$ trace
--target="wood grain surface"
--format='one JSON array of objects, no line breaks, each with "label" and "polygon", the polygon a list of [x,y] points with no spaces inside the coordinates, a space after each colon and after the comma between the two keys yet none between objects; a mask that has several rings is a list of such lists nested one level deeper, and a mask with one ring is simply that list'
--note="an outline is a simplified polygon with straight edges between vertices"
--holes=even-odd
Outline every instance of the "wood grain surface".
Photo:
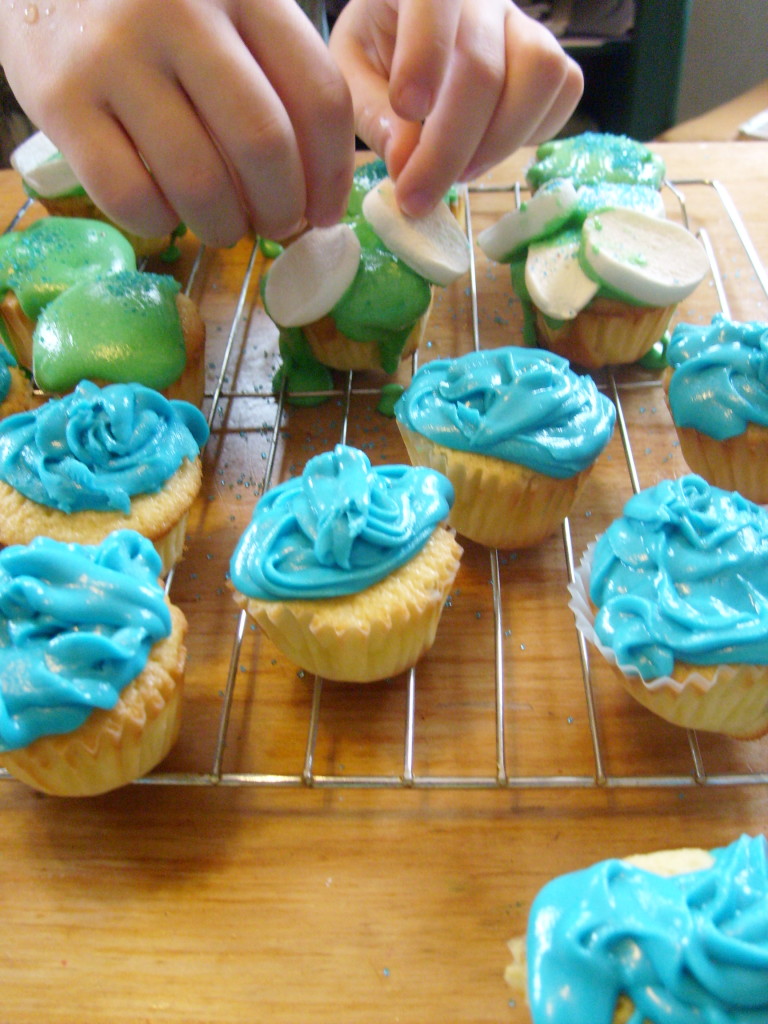
[{"label": "wood grain surface", "polygon": [[[332,1024],[526,1023],[525,1007],[513,1005],[503,979],[507,939],[524,929],[530,898],[549,877],[611,855],[678,845],[720,845],[745,832],[765,831],[768,820],[768,740],[742,744],[712,735],[693,737],[655,718],[627,697],[594,655],[584,674],[567,593],[569,544],[576,558],[617,513],[634,489],[686,471],[655,374],[633,368],[598,380],[622,405],[630,458],[618,430],[569,519],[568,529],[533,551],[494,556],[469,542],[432,651],[409,677],[366,686],[319,683],[305,677],[239,616],[226,584],[230,554],[261,490],[299,471],[308,458],[343,439],[366,450],[374,463],[407,459],[393,421],[377,411],[382,378],[336,376],[334,393],[316,409],[281,403],[271,392],[277,333],[258,302],[262,258],[249,239],[230,250],[202,253],[190,237],[174,267],[205,317],[212,436],[205,452],[205,482],[190,523],[187,550],[173,577],[171,595],[190,620],[184,726],[177,746],[151,779],[98,799],[68,801],[42,797],[12,780],[0,778],[0,895],[4,916],[0,950],[0,1023],[126,1024],[170,1022]],[[759,261],[768,261],[767,143],[658,144],[683,193],[689,226],[711,242],[718,270],[679,309],[677,318],[705,322],[725,301],[733,317],[768,320],[767,296],[711,180],[720,182],[742,217]],[[519,342],[520,312],[505,269],[488,264],[476,249],[475,287],[465,280],[439,294],[419,359]],[[470,196],[470,227],[475,235],[513,205],[529,151],[496,168]],[[8,224],[25,197],[12,171],[0,173],[0,227]],[[671,217],[682,216],[677,197],[666,192]],[[397,378],[406,384],[412,367],[404,364]],[[33,205],[21,223],[41,214]]]}]

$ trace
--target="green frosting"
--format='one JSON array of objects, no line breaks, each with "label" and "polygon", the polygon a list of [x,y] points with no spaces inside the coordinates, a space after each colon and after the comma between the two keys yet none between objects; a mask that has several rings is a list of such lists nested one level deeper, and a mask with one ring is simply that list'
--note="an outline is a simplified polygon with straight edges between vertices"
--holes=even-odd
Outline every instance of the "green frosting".
[{"label": "green frosting", "polygon": [[330,370],[318,362],[300,328],[284,328],[280,330],[278,344],[282,362],[273,378],[272,385],[275,393],[279,393],[284,385],[287,393],[286,401],[295,406],[311,407],[321,404],[327,399],[327,395],[315,393],[331,391],[333,384],[333,379]]},{"label": "green frosting", "polygon": [[527,181],[535,190],[546,182],[559,178],[569,178],[575,186],[605,182],[639,184],[659,188],[664,178],[665,168],[663,161],[645,145],[624,135],[613,135],[608,133],[586,132],[579,135],[544,143],[537,148],[535,161],[526,172]]},{"label": "green frosting", "polygon": [[0,300],[9,291],[14,293],[24,313],[32,320],[36,320],[46,305],[78,281],[104,274],[136,269],[135,253],[130,243],[116,228],[99,221],[81,218],[45,217],[21,231],[9,232],[0,237]]},{"label": "green frosting", "polygon": [[38,321],[33,338],[33,366],[35,378],[42,390],[55,393],[68,391],[83,379],[120,383],[137,382],[161,391],[179,378],[186,364],[185,342],[175,299],[181,285],[170,276],[132,271],[118,273],[79,282],[64,292],[44,309]]},{"label": "green frosting", "polygon": [[428,281],[405,265],[383,244],[367,222],[361,217],[348,219],[361,244],[361,262],[354,280],[330,314],[340,332],[353,340],[363,342],[378,341],[381,366],[388,373],[394,373],[398,366],[404,345],[416,322],[428,309],[431,298],[431,286]]}]

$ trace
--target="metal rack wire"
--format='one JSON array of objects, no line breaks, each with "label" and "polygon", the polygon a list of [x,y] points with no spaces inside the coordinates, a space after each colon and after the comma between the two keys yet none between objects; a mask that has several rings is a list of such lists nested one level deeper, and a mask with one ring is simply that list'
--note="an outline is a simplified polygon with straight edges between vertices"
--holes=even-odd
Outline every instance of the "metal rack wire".
[{"label": "metal rack wire", "polygon": [[[503,599],[499,551],[488,551],[493,615],[491,621],[494,668],[487,685],[492,693],[494,751],[487,773],[468,775],[419,773],[415,769],[415,714],[419,666],[405,674],[405,708],[402,726],[402,758],[397,772],[369,774],[330,774],[315,770],[316,747],[323,706],[324,680],[314,679],[302,763],[292,772],[233,772],[224,770],[224,756],[248,616],[240,612],[233,635],[227,676],[224,684],[211,767],[186,773],[157,770],[137,782],[144,785],[286,788],[474,789],[560,789],[768,785],[768,764],[764,771],[708,773],[695,732],[684,733],[690,755],[690,771],[659,775],[612,775],[607,771],[601,738],[587,642],[574,624],[593,759],[593,771],[581,774],[520,775],[509,771],[505,725],[508,683],[503,652]],[[679,204],[681,221],[688,224],[685,188],[705,188],[715,196],[732,227],[761,290],[768,298],[768,278],[744,224],[727,190],[716,180],[693,179],[666,183]],[[246,267],[210,399],[208,418],[212,425],[222,400],[245,396],[226,391],[227,372],[237,349],[258,255],[259,240],[255,241]],[[658,381],[625,381],[609,371],[600,382],[616,405],[618,430],[633,491],[640,488],[630,435],[622,404],[629,388],[658,386]],[[249,396],[272,399],[277,405],[264,472],[264,489],[270,487],[286,400],[286,394]],[[709,256],[713,281],[722,313],[730,315],[730,307],[716,253],[705,231],[698,234]],[[473,346],[481,348],[477,269],[471,245],[470,288]],[[339,441],[345,442],[355,381],[350,373],[342,390],[333,394],[341,400],[343,412]],[[575,565],[570,521],[562,524],[563,557],[569,581],[574,579]],[[465,206],[466,231],[473,240],[471,196],[493,189],[474,186],[467,190]],[[191,291],[203,254],[200,249],[184,288]],[[520,201],[520,185],[502,187]],[[24,206],[9,227],[14,227],[25,211]],[[169,591],[173,589],[173,571],[166,580]]]}]

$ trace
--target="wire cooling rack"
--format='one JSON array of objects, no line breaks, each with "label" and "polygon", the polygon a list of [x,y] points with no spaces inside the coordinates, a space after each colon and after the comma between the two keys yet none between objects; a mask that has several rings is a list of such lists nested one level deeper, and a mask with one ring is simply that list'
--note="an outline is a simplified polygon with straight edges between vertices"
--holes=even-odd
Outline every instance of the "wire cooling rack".
[{"label": "wire cooling rack", "polygon": [[[221,700],[217,718],[209,724],[215,733],[210,761],[189,771],[157,770],[136,783],[148,785],[416,789],[569,789],[638,787],[747,786],[768,784],[768,740],[752,742],[747,759],[718,760],[711,771],[698,734],[658,723],[665,744],[669,738],[678,746],[672,770],[610,770],[595,680],[595,665],[585,640],[574,624],[569,625],[583,690],[582,714],[588,731],[589,765],[574,772],[560,766],[529,774],[519,760],[518,737],[510,722],[516,716],[515,679],[507,658],[510,593],[501,580],[509,562],[505,552],[488,551],[489,598],[483,626],[492,656],[483,666],[481,680],[484,750],[479,771],[420,769],[419,709],[421,663],[402,677],[403,701],[397,743],[400,752],[394,764],[358,772],[339,764],[328,769],[318,765],[317,746],[324,719],[337,694],[323,679],[304,680],[312,692],[300,724],[305,736],[303,751],[289,770],[262,763],[257,770],[227,770],[225,753],[232,738],[232,711],[239,688],[243,686],[242,653],[250,625],[244,611],[235,618],[226,677],[220,681]],[[228,390],[232,365],[238,355],[259,272],[259,243],[256,239],[246,263],[213,384],[207,395],[209,423],[213,433],[222,402],[259,399],[274,406],[260,489],[265,490],[273,483],[279,440],[288,409],[289,395]],[[763,297],[768,297],[768,278],[739,212],[726,188],[717,180],[691,179],[666,182],[666,194],[680,220],[689,227],[689,195],[705,193],[707,203],[716,203],[731,232],[752,281]],[[636,374],[630,367],[596,373],[597,384],[612,398],[617,410],[617,431],[632,490],[641,489],[636,454],[637,442],[626,408],[640,392],[661,400],[659,374]],[[472,187],[465,191],[464,216],[472,254],[468,289],[471,325],[466,347],[483,348],[483,290],[474,243],[474,206],[493,192],[511,193],[509,201],[519,204],[523,187],[515,183],[502,186]],[[727,268],[704,228],[695,229],[708,254],[716,307],[727,316],[732,314]],[[352,421],[353,397],[366,389],[349,373],[342,387],[322,397],[335,399],[341,410],[337,441],[345,443]],[[565,519],[558,542],[561,563],[568,582],[573,579],[576,563],[571,519]],[[206,251],[199,249],[183,287],[191,293]],[[656,723],[644,717],[642,742]],[[25,204],[8,227],[15,227],[28,208]],[[173,597],[175,572],[171,572],[166,584]],[[744,278],[729,274],[741,289]],[[334,719],[330,729],[341,728]],[[258,705],[249,712],[258,716]]]}]

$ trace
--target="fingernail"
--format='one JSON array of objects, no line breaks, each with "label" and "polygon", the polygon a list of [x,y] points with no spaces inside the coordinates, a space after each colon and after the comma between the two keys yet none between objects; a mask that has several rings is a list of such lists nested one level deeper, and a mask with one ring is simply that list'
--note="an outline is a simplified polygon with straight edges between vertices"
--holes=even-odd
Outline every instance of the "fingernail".
[{"label": "fingernail", "polygon": [[432,93],[427,89],[417,84],[408,84],[400,91],[397,101],[396,112],[402,117],[408,120],[417,121],[424,120],[432,108]]},{"label": "fingernail", "polygon": [[417,190],[413,192],[407,193],[399,199],[399,204],[402,211],[407,215],[414,218],[422,217],[429,213],[436,204],[436,200],[429,192]]}]

